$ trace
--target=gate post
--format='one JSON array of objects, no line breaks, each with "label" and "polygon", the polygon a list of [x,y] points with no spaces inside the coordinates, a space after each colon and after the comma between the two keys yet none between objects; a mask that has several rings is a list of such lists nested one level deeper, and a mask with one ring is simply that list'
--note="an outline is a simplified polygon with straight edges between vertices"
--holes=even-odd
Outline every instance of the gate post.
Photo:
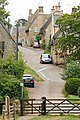
[{"label": "gate post", "polygon": [[23,116],[23,110],[24,102],[23,98],[20,98],[20,108],[21,116]]},{"label": "gate post", "polygon": [[42,97],[41,100],[42,98],[41,109],[41,115],[46,115],[46,97]]}]

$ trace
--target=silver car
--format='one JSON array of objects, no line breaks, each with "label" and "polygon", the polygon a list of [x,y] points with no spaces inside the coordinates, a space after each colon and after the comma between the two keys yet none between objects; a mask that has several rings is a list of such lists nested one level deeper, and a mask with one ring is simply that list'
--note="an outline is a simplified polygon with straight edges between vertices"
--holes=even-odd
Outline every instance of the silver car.
[{"label": "silver car", "polygon": [[42,54],[40,57],[40,63],[52,63],[52,60],[50,55],[48,54]]}]

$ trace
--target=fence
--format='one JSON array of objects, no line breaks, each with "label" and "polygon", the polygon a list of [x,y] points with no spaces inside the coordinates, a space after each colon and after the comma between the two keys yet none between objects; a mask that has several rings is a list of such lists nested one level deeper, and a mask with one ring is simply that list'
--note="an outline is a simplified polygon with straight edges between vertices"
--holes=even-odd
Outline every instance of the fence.
[{"label": "fence", "polygon": [[40,98],[42,99],[31,99],[25,100],[21,99],[20,102],[21,110],[21,114],[22,116],[28,114],[43,114],[41,115],[52,114],[56,115],[65,114],[75,114],[80,115],[80,99],[47,99],[44,97]]},{"label": "fence", "polygon": [[3,105],[2,114],[2,120],[15,120],[16,111],[15,106],[15,104],[12,105],[10,102],[10,98],[7,96],[5,100],[5,105]]}]

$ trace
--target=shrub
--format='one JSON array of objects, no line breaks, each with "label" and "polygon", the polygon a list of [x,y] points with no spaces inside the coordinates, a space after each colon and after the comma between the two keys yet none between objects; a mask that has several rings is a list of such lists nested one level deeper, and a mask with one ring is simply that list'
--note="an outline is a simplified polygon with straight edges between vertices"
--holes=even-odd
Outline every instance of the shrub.
[{"label": "shrub", "polygon": [[[0,74],[0,101],[3,101],[5,97],[5,96],[9,96],[11,100],[12,98],[12,100],[15,99],[19,99],[21,97],[21,93],[20,80],[16,77],[12,75],[4,74]],[[26,93],[27,95],[27,92]]]},{"label": "shrub", "polygon": [[79,97],[80,97],[80,87],[79,87],[77,92]]},{"label": "shrub", "polygon": [[66,80],[66,79],[71,78],[80,78],[80,62],[76,61],[71,61],[71,62],[66,64],[64,68],[63,75],[62,73],[62,78]]},{"label": "shrub", "polygon": [[69,94],[73,95],[77,95],[77,91],[80,86],[80,78],[70,78],[66,81],[65,86],[65,91]]},{"label": "shrub", "polygon": [[21,58],[17,61],[11,56],[7,57],[9,58],[3,60],[3,59],[0,60],[1,64],[0,69],[3,69],[4,72],[10,75],[13,75],[20,79],[22,76],[24,72],[25,66],[23,60]]}]

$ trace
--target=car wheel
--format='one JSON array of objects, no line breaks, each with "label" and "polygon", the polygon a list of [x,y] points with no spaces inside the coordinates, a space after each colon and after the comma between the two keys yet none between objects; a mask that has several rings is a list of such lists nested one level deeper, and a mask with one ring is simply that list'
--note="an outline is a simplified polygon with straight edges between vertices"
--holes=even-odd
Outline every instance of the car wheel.
[{"label": "car wheel", "polygon": [[34,84],[32,84],[32,88],[34,88]]}]

